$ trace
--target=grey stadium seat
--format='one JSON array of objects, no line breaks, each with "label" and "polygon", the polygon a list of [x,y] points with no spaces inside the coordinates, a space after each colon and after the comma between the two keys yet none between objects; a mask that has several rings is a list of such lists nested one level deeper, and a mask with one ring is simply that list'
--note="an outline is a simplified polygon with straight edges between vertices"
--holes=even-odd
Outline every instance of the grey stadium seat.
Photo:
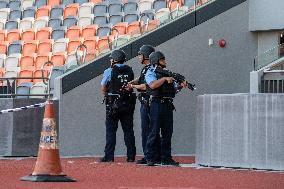
[{"label": "grey stadium seat", "polygon": [[[17,85],[16,93],[18,94],[22,94],[29,95],[30,93],[30,88],[32,87],[33,83],[29,82],[23,82],[25,83],[21,83],[18,87]],[[30,96],[16,96],[17,99],[23,98],[27,98]]]},{"label": "grey stadium seat", "polygon": [[154,19],[155,14],[155,10],[154,9],[151,9],[143,11],[142,15],[141,13],[140,16],[141,14],[140,19],[142,22],[143,20],[145,24],[147,20],[147,19],[152,20]]},{"label": "grey stadium seat", "polygon": [[23,12],[22,18],[23,17],[24,18],[29,17],[33,17],[34,19],[35,15],[35,10],[36,12],[35,7],[30,7],[26,8]]},{"label": "grey stadium seat", "polygon": [[117,24],[115,23],[123,22],[123,13],[121,12],[114,14],[109,17],[109,23],[113,25]]},{"label": "grey stadium seat", "polygon": [[107,4],[103,3],[99,3],[101,4],[96,4],[93,9],[93,13],[95,17],[96,16],[98,15],[99,16],[105,13],[107,13],[107,6],[108,8]]},{"label": "grey stadium seat", "polygon": [[47,5],[47,0],[35,0],[34,6],[35,5],[36,7],[40,7],[46,5]]},{"label": "grey stadium seat", "polygon": [[65,5],[71,4],[75,2],[75,0],[62,0],[62,4]]},{"label": "grey stadium seat", "polygon": [[65,67],[64,65],[62,66],[57,66],[52,68],[52,70],[50,80],[50,90],[51,94],[53,94],[54,88],[54,84],[55,78],[64,74]]},{"label": "grey stadium seat", "polygon": [[21,54],[22,52],[22,46],[23,42],[21,41],[13,41],[8,47],[8,55],[9,55],[17,53]]},{"label": "grey stadium seat", "polygon": [[109,35],[111,31],[111,27],[112,28],[110,24],[104,24],[106,25],[101,25],[97,30],[97,36],[99,36],[100,37]]},{"label": "grey stadium seat", "polygon": [[19,9],[13,9],[15,10],[11,10],[9,16],[9,20],[15,20],[23,18],[22,17],[22,11]]},{"label": "grey stadium seat", "polygon": [[131,22],[138,21],[139,20],[139,16],[138,12],[134,11],[135,12],[130,12],[126,14],[125,14],[124,18],[124,22],[133,23]]},{"label": "grey stadium seat", "polygon": [[12,0],[14,1],[10,1],[8,5],[8,7],[12,10],[19,9],[21,6],[21,1],[19,0]]},{"label": "grey stadium seat", "polygon": [[79,3],[81,6],[81,4],[89,2],[88,0],[75,0],[75,3]]},{"label": "grey stadium seat", "polygon": [[123,4],[119,2],[111,2],[108,6],[108,11],[110,15],[112,15],[123,11]]},{"label": "grey stadium seat", "polygon": [[126,14],[130,12],[133,12],[138,10],[138,4],[135,2],[129,2],[125,3],[123,8],[125,13]]},{"label": "grey stadium seat", "polygon": [[94,17],[94,21],[93,22],[99,26],[103,25],[108,23],[108,18],[107,14],[102,14],[104,15],[98,15]]},{"label": "grey stadium seat", "polygon": [[70,16],[66,17],[63,21],[63,26],[66,26],[68,28],[72,26],[77,25],[77,18],[73,16]]},{"label": "grey stadium seat", "polygon": [[15,20],[9,20],[11,21],[7,21],[5,25],[5,29],[9,30],[14,29],[18,29],[18,22]]},{"label": "grey stadium seat", "polygon": [[161,9],[162,8],[167,8],[167,2],[164,0],[155,0],[153,3],[153,10],[154,8],[156,12],[157,11]]},{"label": "grey stadium seat", "polygon": [[62,18],[53,18],[49,19],[49,21],[48,26],[53,28],[57,28],[62,26]]},{"label": "grey stadium seat", "polygon": [[67,30],[66,26],[64,26],[54,29],[53,30],[51,36],[52,39],[56,40],[62,38],[66,37],[65,36],[66,30]]},{"label": "grey stadium seat", "polygon": [[4,1],[0,1],[0,8],[7,8],[7,5],[8,3]]},{"label": "grey stadium seat", "polygon": [[195,0],[184,0],[184,5],[189,7],[189,8],[195,5]]},{"label": "grey stadium seat", "polygon": [[57,18],[62,17],[64,9],[64,6],[60,5],[62,6],[59,5],[57,5],[53,7],[52,8],[50,12],[50,18]]}]

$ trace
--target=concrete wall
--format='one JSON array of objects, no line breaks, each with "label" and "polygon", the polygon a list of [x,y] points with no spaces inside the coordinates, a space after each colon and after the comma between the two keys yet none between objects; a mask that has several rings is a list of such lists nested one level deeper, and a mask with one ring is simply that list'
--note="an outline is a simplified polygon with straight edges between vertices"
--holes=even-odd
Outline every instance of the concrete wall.
[{"label": "concrete wall", "polygon": [[282,0],[268,0],[270,1],[264,0],[249,0],[249,30],[252,31],[259,31],[272,30],[283,29],[284,27],[284,18],[283,20],[284,14],[283,8],[284,6],[284,1]]},{"label": "concrete wall", "polygon": [[198,97],[197,112],[197,140],[196,163],[207,166],[218,166],[233,167],[252,168],[265,169],[284,170],[284,132],[283,128],[284,116],[284,94],[231,94],[229,95],[202,95]]},{"label": "concrete wall", "polygon": [[[194,93],[186,90],[177,95],[175,101],[175,105],[177,110],[174,115],[173,154],[195,154],[195,143],[196,115],[196,97],[201,94],[214,93],[240,93],[249,92],[249,73],[253,68],[253,59],[257,54],[257,35],[249,32],[248,18],[249,14],[248,2],[245,2],[180,35],[156,47],[166,54],[169,69],[179,72],[185,75],[191,82],[196,83],[198,89]],[[66,156],[91,155],[103,155],[105,140],[105,107],[101,104],[102,96],[100,93],[100,81],[102,77],[100,76],[62,95],[60,101],[60,136],[61,154]],[[138,155],[142,153],[141,148],[139,109],[139,103],[137,103],[134,122],[135,126],[136,143]],[[125,155],[126,151],[123,142],[121,128],[118,129],[116,155]],[[135,73],[138,74],[141,68],[137,63],[137,59],[135,58],[127,62],[130,65],[134,66]],[[217,40],[224,38],[227,42],[226,48],[220,48],[217,44]],[[213,46],[208,47],[208,40],[210,36],[215,42]]]},{"label": "concrete wall", "polygon": [[[279,41],[280,31],[268,31],[264,32],[258,32],[258,55],[260,55],[264,53],[264,52],[273,48],[279,45]],[[276,52],[278,52],[277,50]]]}]

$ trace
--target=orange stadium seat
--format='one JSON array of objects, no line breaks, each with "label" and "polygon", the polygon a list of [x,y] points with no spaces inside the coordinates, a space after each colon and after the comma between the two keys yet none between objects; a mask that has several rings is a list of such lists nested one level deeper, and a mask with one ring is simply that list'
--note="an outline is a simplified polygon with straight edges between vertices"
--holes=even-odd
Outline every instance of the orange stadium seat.
[{"label": "orange stadium seat", "polygon": [[41,69],[41,68],[43,64],[49,61],[51,54],[52,53],[44,53],[46,54],[38,55],[36,56],[34,64],[35,65],[35,69]]},{"label": "orange stadium seat", "polygon": [[151,20],[148,22],[149,23],[145,25],[144,28],[145,31],[150,31],[158,27],[160,23],[159,20]]},{"label": "orange stadium seat", "polygon": [[0,41],[0,54],[6,54],[7,52],[7,48],[8,42],[4,41]]},{"label": "orange stadium seat", "polygon": [[34,64],[35,54],[31,54],[33,55],[22,56],[20,62],[20,64],[21,70],[32,69],[34,69]]},{"label": "orange stadium seat", "polygon": [[61,4],[61,0],[48,0],[48,5],[52,6],[56,5],[60,5]]},{"label": "orange stadium seat", "polygon": [[0,30],[0,41],[5,41],[6,35],[6,30]]},{"label": "orange stadium seat", "polygon": [[[38,69],[33,72],[33,77],[37,78],[42,77],[42,70],[40,69]],[[35,84],[41,82],[43,82],[43,80],[41,79],[33,79],[33,83]],[[44,77],[48,77],[48,71],[46,70],[44,70],[44,74],[43,75]]]},{"label": "orange stadium seat", "polygon": [[88,37],[92,37],[96,36],[96,32],[98,28],[98,27],[95,23],[94,25],[90,25],[83,28],[82,31],[81,37],[88,38]]},{"label": "orange stadium seat", "polygon": [[110,50],[112,42],[113,42],[114,38],[111,34],[110,36],[105,36],[100,38],[97,43],[97,50],[98,48],[99,53],[103,53]]},{"label": "orange stadium seat", "polygon": [[82,44],[82,39],[78,38],[80,39],[74,39],[69,41],[67,49],[67,53],[69,54],[73,52],[77,49],[78,46]]},{"label": "orange stadium seat", "polygon": [[20,71],[18,76],[21,77],[29,77],[32,79],[19,79],[17,83],[17,85],[20,85],[21,83],[28,82],[32,82],[33,72],[33,70],[22,70]]},{"label": "orange stadium seat", "polygon": [[80,38],[81,34],[81,28],[78,26],[71,26],[67,31],[65,35],[67,39],[68,37],[70,40],[75,39],[76,39]]},{"label": "orange stadium seat", "polygon": [[141,34],[142,32],[142,30],[143,22],[136,21],[134,22],[133,22],[128,25],[127,32],[129,34],[132,36],[134,35]]},{"label": "orange stadium seat", "polygon": [[16,41],[21,39],[21,34],[20,30],[16,29],[15,29],[8,31],[6,38],[6,41],[11,42]]},{"label": "orange stadium seat", "polygon": [[22,54],[23,56],[27,56],[32,55],[37,52],[38,41],[34,41],[36,40],[32,41],[29,41],[24,43],[23,45]]},{"label": "orange stadium seat", "polygon": [[33,28],[29,28],[31,29],[27,29],[24,31],[22,33],[21,39],[24,41],[30,41],[35,39],[36,32],[35,31]]},{"label": "orange stadium seat", "polygon": [[51,39],[48,39],[44,40],[40,42],[39,41],[37,54],[42,55],[40,54],[45,54],[49,52],[52,52],[53,40]]},{"label": "orange stadium seat", "polygon": [[127,30],[128,24],[127,22],[119,22],[121,23],[118,23],[112,27],[116,29],[116,30],[113,30],[112,31],[112,35],[117,35],[117,31],[115,31],[118,30],[118,35],[122,35],[126,34]]},{"label": "orange stadium seat", "polygon": [[[5,69],[4,68],[0,68],[0,77],[4,77]],[[0,80],[0,86],[3,86],[4,82],[3,80]]]},{"label": "orange stadium seat", "polygon": [[85,38],[84,42],[82,43],[86,45],[87,49],[87,54],[95,54],[96,52],[97,47],[97,43],[99,39],[99,37],[95,36],[96,37],[91,37]]},{"label": "orange stadium seat", "polygon": [[178,0],[170,0],[168,3],[168,7],[169,7],[171,11],[177,8],[177,7],[181,7],[182,5],[180,1]]},{"label": "orange stadium seat", "polygon": [[36,39],[40,41],[47,40],[45,39],[50,39],[51,34],[52,30],[52,28],[50,27],[43,27],[45,28],[41,28],[37,31],[36,35]]},{"label": "orange stadium seat", "polygon": [[56,53],[52,54],[51,59],[52,64],[53,62],[53,66],[61,66],[65,64],[66,57],[66,53],[64,52],[59,52],[61,53]]},{"label": "orange stadium seat", "polygon": [[43,16],[47,16],[48,18],[49,14],[50,10],[51,10],[51,6],[50,5],[46,5],[46,6],[39,7],[36,12],[36,18],[43,17]]},{"label": "orange stadium seat", "polygon": [[77,16],[77,13],[79,8],[79,4],[77,3],[72,3],[74,4],[70,4],[65,7],[64,12],[64,18],[65,18],[71,15],[73,16]]},{"label": "orange stadium seat", "polygon": [[96,4],[102,3],[102,0],[89,0],[89,2],[94,2],[92,3]]}]

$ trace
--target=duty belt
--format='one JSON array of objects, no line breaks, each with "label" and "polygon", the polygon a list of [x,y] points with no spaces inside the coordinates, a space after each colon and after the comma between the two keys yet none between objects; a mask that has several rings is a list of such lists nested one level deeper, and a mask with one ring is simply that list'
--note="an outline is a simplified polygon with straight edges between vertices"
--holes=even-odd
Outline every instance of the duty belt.
[{"label": "duty belt", "polygon": [[169,97],[162,97],[150,96],[150,102],[160,102],[162,104],[166,104],[170,109],[171,107],[171,109],[176,111],[175,107],[173,103],[173,98]]},{"label": "duty belt", "polygon": [[143,92],[142,92],[138,94],[138,98],[142,105],[143,104],[148,104],[149,102],[149,100],[150,96]]}]

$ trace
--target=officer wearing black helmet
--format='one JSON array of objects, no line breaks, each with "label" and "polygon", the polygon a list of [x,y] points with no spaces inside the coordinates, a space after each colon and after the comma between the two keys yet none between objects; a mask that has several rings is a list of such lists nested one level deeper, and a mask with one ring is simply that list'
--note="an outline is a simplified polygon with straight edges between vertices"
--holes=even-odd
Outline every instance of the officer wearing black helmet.
[{"label": "officer wearing black helmet", "polygon": [[[137,89],[139,93],[138,98],[141,103],[140,111],[141,121],[141,127],[142,147],[144,155],[145,157],[146,153],[146,145],[150,127],[150,117],[149,112],[150,114],[149,100],[150,96],[148,92],[146,91],[148,87],[147,86],[145,79],[145,75],[147,71],[150,67],[149,56],[151,53],[155,51],[154,47],[150,45],[145,45],[141,46],[138,52],[138,54],[139,62],[144,65],[139,77],[136,79],[130,82],[130,86],[133,88]],[[139,164],[146,164],[147,162],[145,158],[144,157],[136,162]],[[157,149],[160,149],[160,139],[158,136],[157,145]],[[157,154],[156,160],[160,162],[160,154]]]},{"label": "officer wearing black helmet", "polygon": [[[174,78],[170,77],[166,77],[163,75],[155,72],[156,69],[166,69],[166,64],[165,57],[163,53],[159,51],[151,53],[149,57],[151,65],[153,65],[149,69],[146,74],[145,79],[151,90],[151,94],[150,115],[151,122],[150,123],[150,131],[147,142],[147,151],[146,153],[147,165],[152,166],[156,163],[155,160],[155,155],[158,153],[156,149],[156,142],[158,138],[161,131],[161,165],[170,165],[177,166],[180,164],[173,160],[171,154],[171,141],[173,130],[173,110],[175,109],[173,104],[173,100],[177,91],[180,87],[174,80]],[[181,87],[186,87],[188,85],[185,83],[180,83]]]},{"label": "officer wearing black helmet", "polygon": [[135,139],[133,128],[133,117],[135,106],[136,97],[132,89],[127,87],[128,82],[134,79],[134,74],[132,68],[124,64],[126,58],[125,53],[121,50],[115,50],[110,54],[111,67],[105,70],[103,76],[101,83],[102,89],[101,87],[102,92],[105,96],[106,110],[106,137],[105,156],[101,160],[101,162],[114,162],[114,154],[116,142],[116,133],[118,126],[118,121],[122,122],[121,123],[122,129],[124,133],[124,138],[125,144],[127,148],[127,162],[134,162],[136,154]]}]

